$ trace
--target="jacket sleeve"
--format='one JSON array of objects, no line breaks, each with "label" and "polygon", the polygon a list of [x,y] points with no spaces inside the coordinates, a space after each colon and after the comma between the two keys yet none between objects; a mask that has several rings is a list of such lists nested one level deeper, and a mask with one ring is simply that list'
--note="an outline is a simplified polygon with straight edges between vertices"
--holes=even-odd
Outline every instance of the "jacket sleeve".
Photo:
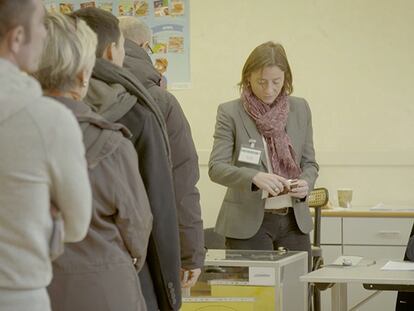
[{"label": "jacket sleeve", "polygon": [[309,191],[313,190],[316,180],[318,176],[319,166],[315,159],[315,153],[313,141],[313,132],[311,111],[307,102],[304,100],[307,118],[307,131],[300,165],[302,170],[302,174],[300,175],[300,179],[306,180],[309,186]]},{"label": "jacket sleeve", "polygon": [[211,180],[224,186],[237,189],[243,191],[252,191],[252,179],[259,172],[258,170],[246,167],[237,167],[232,163],[236,145],[235,147],[236,128],[234,120],[221,104],[218,109],[214,137],[214,141],[209,163],[209,175]]},{"label": "jacket sleeve", "polygon": [[179,229],[182,267],[186,269],[202,268],[205,255],[204,248],[204,243],[203,224],[201,214],[200,199],[200,195],[196,185],[199,179],[199,171],[198,158],[188,122],[177,100],[172,94],[168,93],[168,101],[171,108],[166,118],[166,122],[171,149],[173,168],[173,176]]},{"label": "jacket sleeve", "polygon": [[133,258],[137,259],[136,267],[139,272],[145,261],[148,243],[152,227],[152,216],[145,188],[138,169],[138,159],[134,148],[131,142],[127,140],[123,140],[116,152],[116,171],[114,175],[117,177],[114,181],[115,193],[115,200],[118,211],[115,217],[115,222],[122,237],[127,249]]},{"label": "jacket sleeve", "polygon": [[56,123],[54,141],[49,141],[47,153],[50,165],[51,177],[51,201],[61,212],[64,220],[65,230],[65,242],[76,242],[82,240],[86,235],[90,222],[92,214],[92,197],[88,174],[84,147],[82,139],[82,134],[75,118],[69,111],[63,111],[55,117]]}]

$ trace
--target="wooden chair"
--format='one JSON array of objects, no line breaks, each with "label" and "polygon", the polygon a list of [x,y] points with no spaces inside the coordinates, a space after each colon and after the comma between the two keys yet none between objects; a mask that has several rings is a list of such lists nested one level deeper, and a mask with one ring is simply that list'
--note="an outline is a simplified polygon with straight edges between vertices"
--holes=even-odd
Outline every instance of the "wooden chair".
[{"label": "wooden chair", "polygon": [[[312,271],[319,269],[324,263],[322,254],[321,243],[321,209],[328,203],[329,199],[329,194],[327,188],[315,188],[309,195],[308,203],[310,208],[314,208],[314,221],[313,242],[311,250],[312,262]],[[320,289],[313,285],[312,290],[313,302],[312,306],[314,311],[321,311]]]}]

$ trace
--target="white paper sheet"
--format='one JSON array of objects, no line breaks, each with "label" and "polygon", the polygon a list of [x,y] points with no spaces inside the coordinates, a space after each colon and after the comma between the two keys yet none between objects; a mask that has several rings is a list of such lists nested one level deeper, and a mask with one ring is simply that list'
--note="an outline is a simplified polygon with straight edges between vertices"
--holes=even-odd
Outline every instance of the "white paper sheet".
[{"label": "white paper sheet", "polygon": [[346,266],[355,266],[359,264],[363,258],[364,257],[354,256],[340,256],[332,263],[333,265]]},{"label": "white paper sheet", "polygon": [[377,211],[412,211],[414,210],[414,206],[400,206],[386,205],[382,202],[370,208],[370,210]]},{"label": "white paper sheet", "polygon": [[414,271],[414,262],[405,261],[401,262],[393,261],[389,261],[380,269],[383,270],[402,271]]}]

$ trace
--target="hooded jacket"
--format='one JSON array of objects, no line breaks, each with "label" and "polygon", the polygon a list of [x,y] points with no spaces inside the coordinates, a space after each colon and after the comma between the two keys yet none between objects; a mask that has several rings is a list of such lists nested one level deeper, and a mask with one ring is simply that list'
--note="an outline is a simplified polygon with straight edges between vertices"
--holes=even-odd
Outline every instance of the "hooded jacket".
[{"label": "hooded jacket", "polygon": [[53,310],[69,310],[86,311],[94,309],[101,310],[119,310],[121,305],[123,310],[138,311],[146,309],[137,274],[144,264],[150,232],[152,227],[152,217],[146,192],[138,169],[136,153],[132,144],[127,138],[131,134],[123,125],[110,123],[92,111],[86,104],[62,97],[55,98],[62,103],[74,113],[82,129],[90,180],[93,192],[93,214],[91,224],[86,237],[83,241],[66,245],[64,254],[53,263],[54,278],[48,289]]},{"label": "hooded jacket", "polygon": [[146,51],[130,40],[125,39],[125,50],[126,56],[124,62],[124,67],[128,69],[147,89],[162,113],[165,123],[171,150],[172,169],[180,234],[181,255],[182,267],[186,269],[202,268],[204,261],[204,243],[203,224],[201,216],[200,199],[199,191],[196,186],[199,179],[199,171],[198,158],[194,143],[192,138],[190,126],[176,98],[166,90],[159,86],[161,77],[153,65]]},{"label": "hooded jacket", "polygon": [[87,96],[85,100],[94,110],[112,122],[118,122],[126,126],[132,133],[131,140],[138,154],[139,168],[148,196],[153,217],[153,226],[148,247],[146,262],[147,266],[140,273],[141,284],[147,304],[150,305],[149,297],[153,287],[160,310],[178,310],[181,304],[179,237],[174,192],[171,174],[171,166],[169,160],[169,146],[163,118],[161,113],[144,87],[130,72],[103,59],[97,59],[93,72]]},{"label": "hooded jacket", "polygon": [[18,291],[45,288],[51,280],[52,272],[49,254],[49,243],[52,231],[52,221],[50,211],[51,202],[61,211],[65,225],[65,238],[67,242],[77,242],[85,237],[90,221],[92,205],[90,187],[81,132],[74,116],[68,109],[51,99],[43,97],[40,86],[37,81],[23,73],[13,64],[0,58],[0,204],[0,305],[7,309],[7,306],[2,305],[1,289],[14,290]]}]

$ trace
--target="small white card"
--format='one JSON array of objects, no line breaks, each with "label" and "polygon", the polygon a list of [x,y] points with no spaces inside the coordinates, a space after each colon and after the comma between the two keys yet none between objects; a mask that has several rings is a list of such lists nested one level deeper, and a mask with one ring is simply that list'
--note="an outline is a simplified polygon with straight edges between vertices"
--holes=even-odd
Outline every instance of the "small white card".
[{"label": "small white card", "polygon": [[275,285],[275,272],[274,268],[268,267],[249,267],[249,284],[252,285],[257,285],[270,286]]},{"label": "small white card", "polygon": [[238,159],[238,161],[246,163],[258,165],[260,162],[261,155],[262,151],[257,149],[246,147],[241,147]]}]

